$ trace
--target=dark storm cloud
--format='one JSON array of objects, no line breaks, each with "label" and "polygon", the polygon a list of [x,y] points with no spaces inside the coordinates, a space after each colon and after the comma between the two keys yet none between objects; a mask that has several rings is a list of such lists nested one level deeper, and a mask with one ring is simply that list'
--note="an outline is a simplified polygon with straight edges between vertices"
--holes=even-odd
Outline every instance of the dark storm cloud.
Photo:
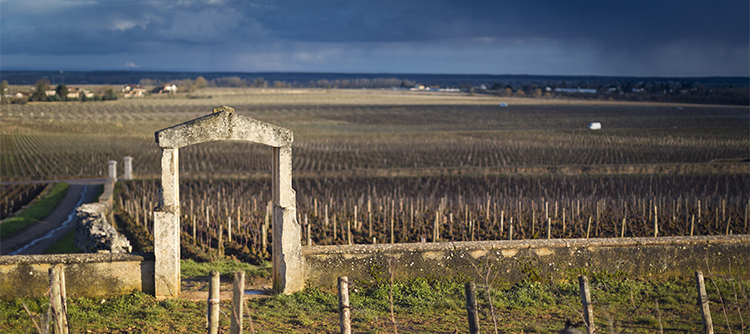
[{"label": "dark storm cloud", "polygon": [[384,42],[413,42],[457,38],[491,37],[502,38],[528,37],[589,39],[607,44],[635,45],[662,42],[680,38],[717,39],[735,43],[748,43],[748,1],[730,1],[716,2],[703,1],[512,1],[467,2],[447,1],[377,1],[362,3],[345,1],[321,4],[314,1],[301,1],[282,10],[270,4],[266,15],[259,16],[257,20],[279,37],[315,41]]},{"label": "dark storm cloud", "polygon": [[[635,67],[648,71],[666,66],[696,67],[704,60],[730,59],[721,73],[732,72],[732,65],[740,75],[747,75],[747,61],[738,66],[747,55],[749,47],[748,20],[749,5],[746,0],[706,1],[589,1],[423,1],[386,0],[372,1],[283,1],[179,0],[175,1],[145,0],[114,1],[110,0],[58,0],[12,1],[0,0],[0,44],[3,55],[67,55],[152,54],[154,58],[166,53],[188,55],[192,53],[213,54],[267,53],[262,57],[272,59],[271,53],[286,55],[296,52],[295,59],[337,62],[332,57],[348,50],[357,50],[361,53],[377,52],[397,46],[402,48],[387,54],[397,61],[397,55],[434,57],[430,61],[439,64],[438,54],[446,54],[445,62],[450,63],[463,49],[478,52],[492,52],[509,57],[526,54],[556,56],[555,62],[564,62],[568,59],[600,59],[592,68],[601,67],[601,71],[632,71]],[[680,58],[672,64],[658,57]]]}]

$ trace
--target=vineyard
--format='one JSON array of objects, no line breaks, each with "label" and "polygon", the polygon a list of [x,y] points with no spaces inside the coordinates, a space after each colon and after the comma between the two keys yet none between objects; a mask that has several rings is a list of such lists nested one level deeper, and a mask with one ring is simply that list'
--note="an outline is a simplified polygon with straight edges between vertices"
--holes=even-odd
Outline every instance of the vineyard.
[{"label": "vineyard", "polygon": [[[748,234],[748,220],[750,175],[675,176],[657,176],[478,178],[447,177],[423,178],[294,179],[293,186],[297,193],[297,211],[302,230],[303,244],[321,245],[402,242],[561,238],[584,238]],[[270,180],[182,180],[181,185],[181,219],[183,232],[205,250],[224,248],[245,248],[261,256],[268,256],[271,240],[269,209]],[[151,213],[156,203],[159,183],[156,179],[124,182],[115,200],[132,219],[152,233],[153,223]]]},{"label": "vineyard", "polygon": [[48,185],[44,184],[10,184],[4,185],[0,188],[0,220],[3,220],[19,210],[42,192],[42,190]]},{"label": "vineyard", "polygon": [[[708,163],[714,161],[742,161],[749,158],[750,132],[747,107],[704,106],[700,105],[680,107],[664,104],[542,100],[536,99],[505,99],[512,107],[497,107],[498,98],[395,93],[386,91],[245,90],[214,90],[211,99],[168,98],[116,101],[109,103],[48,103],[4,106],[0,114],[0,178],[16,180],[99,177],[106,173],[106,162],[132,156],[135,174],[152,175],[158,174],[160,152],[154,141],[153,131],[204,115],[218,104],[232,105],[242,115],[294,130],[293,167],[295,172],[333,172],[381,169],[468,168],[498,168],[544,166]],[[245,143],[205,143],[180,150],[180,169],[186,173],[242,173],[265,172],[270,169],[270,149]],[[585,127],[592,121],[601,121],[605,129],[592,132]]]},{"label": "vineyard", "polygon": [[[291,129],[294,133],[292,165],[303,244],[332,244],[551,238],[584,238],[729,234],[748,233],[750,119],[748,107],[511,98],[454,94],[411,93],[382,90],[254,89],[209,88],[200,92],[200,100],[183,95],[91,103],[81,102],[4,105],[0,111],[0,181],[104,177],[108,161],[133,156],[133,172],[139,180],[122,183],[116,201],[128,218],[152,232],[151,213],[156,205],[161,153],[153,137],[157,130],[202,116],[218,105],[230,105],[241,115]],[[212,142],[180,148],[182,229],[189,241],[205,249],[243,248],[259,257],[266,257],[270,248],[270,147],[240,142]],[[601,122],[602,130],[588,131],[589,122]],[[616,172],[597,172],[608,166],[617,166]]]}]

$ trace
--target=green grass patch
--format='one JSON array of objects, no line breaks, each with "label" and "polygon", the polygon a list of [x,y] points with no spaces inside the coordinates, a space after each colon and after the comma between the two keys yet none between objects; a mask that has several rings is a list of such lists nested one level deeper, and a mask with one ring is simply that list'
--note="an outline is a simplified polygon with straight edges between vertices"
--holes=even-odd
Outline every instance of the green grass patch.
[{"label": "green grass patch", "polygon": [[8,219],[1,224],[0,225],[0,238],[3,238],[39,221],[48,215],[66,195],[69,185],[63,182],[59,182],[54,187],[49,194],[21,212],[17,215]]},{"label": "green grass patch", "polygon": [[[636,279],[592,279],[591,286],[597,332],[636,333],[653,333],[658,331],[660,321],[666,332],[691,333],[701,332],[700,310],[695,302],[695,283],[690,277],[665,281],[647,281]],[[205,333],[206,301],[162,300],[140,293],[130,295],[102,298],[68,298],[68,307],[71,332],[80,333],[144,332],[153,333]],[[478,286],[478,296],[480,328],[485,332],[495,332],[487,296],[492,297],[498,329],[500,333],[556,333],[565,327],[566,318],[575,323],[581,320],[579,314],[581,307],[577,280],[560,282],[525,282],[503,289],[487,290]],[[415,279],[393,283],[394,310],[399,332],[414,333],[465,333],[468,329],[463,291],[464,281],[453,279]],[[256,333],[324,333],[339,332],[337,292],[334,288],[309,287],[293,295],[276,295],[266,298],[248,300],[248,308]],[[353,331],[357,333],[392,333],[389,301],[390,283],[358,282],[350,285],[351,316]],[[747,296],[750,291],[750,281],[730,278],[708,278],[707,287],[716,332],[728,332],[727,321],[733,332],[742,332],[742,325],[748,322],[749,309]],[[26,298],[0,302],[0,333],[33,333],[33,326],[21,303],[25,303],[37,319],[45,317],[48,303],[47,298]],[[236,270],[238,264],[193,264],[188,259],[187,267],[196,272],[204,273],[208,270]],[[222,299],[220,306],[222,311],[220,331],[228,332],[231,301]],[[722,307],[727,309],[727,319],[723,316]],[[245,329],[249,328],[249,320],[245,319]]]},{"label": "green grass patch", "polygon": [[63,254],[80,253],[84,253],[74,244],[75,228],[67,234],[62,238],[53,244],[45,250],[45,254]]}]

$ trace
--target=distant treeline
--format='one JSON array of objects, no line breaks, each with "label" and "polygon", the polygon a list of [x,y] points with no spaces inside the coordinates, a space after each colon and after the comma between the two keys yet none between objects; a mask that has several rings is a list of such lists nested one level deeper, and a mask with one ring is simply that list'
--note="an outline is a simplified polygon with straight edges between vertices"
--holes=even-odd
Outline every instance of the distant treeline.
[{"label": "distant treeline", "polygon": [[[48,71],[2,70],[0,76],[11,85],[32,85],[40,79],[45,79],[54,84],[62,83],[79,85],[96,84],[106,85],[129,84],[139,84],[143,86],[156,86],[164,84],[174,84],[179,87],[178,92],[191,92],[206,86],[225,87],[364,88],[376,89],[389,88],[409,88],[418,87],[426,89],[457,88],[465,92],[503,96],[546,97],[560,97],[594,99],[722,104],[750,105],[750,77],[637,77],[615,76],[576,76],[441,74],[346,73],[244,72],[170,72],[148,71]],[[578,92],[556,88],[580,88]]]},{"label": "distant treeline", "polygon": [[491,75],[469,74],[424,74],[364,73],[308,73],[286,72],[188,72],[144,71],[63,71],[0,70],[1,79],[12,85],[33,85],[41,78],[45,78],[55,85],[60,83],[81,85],[92,84],[112,85],[121,84],[135,84],[144,78],[150,78],[159,82],[170,83],[177,80],[202,77],[209,81],[219,78],[235,77],[249,82],[256,78],[262,78],[272,86],[275,81],[285,82],[291,85],[301,86],[311,82],[322,80],[330,82],[347,80],[351,82],[360,79],[376,79],[399,78],[431,86],[458,87],[462,85],[479,86],[483,84],[491,87],[495,82],[517,86],[535,84],[539,86],[566,83],[570,86],[608,85],[613,83],[664,82],[695,82],[710,87],[728,86],[737,87],[750,87],[750,78],[746,77],[648,77],[549,75]]}]

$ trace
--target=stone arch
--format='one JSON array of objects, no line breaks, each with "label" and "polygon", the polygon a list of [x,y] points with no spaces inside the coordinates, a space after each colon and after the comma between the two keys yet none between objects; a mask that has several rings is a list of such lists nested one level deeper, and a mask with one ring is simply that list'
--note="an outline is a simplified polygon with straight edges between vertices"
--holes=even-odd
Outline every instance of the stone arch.
[{"label": "stone arch", "polygon": [[161,194],[159,204],[154,213],[155,292],[155,296],[178,297],[180,292],[180,243],[179,162],[178,152],[181,147],[212,141],[244,141],[264,144],[273,147],[272,159],[273,243],[272,256],[274,290],[283,293],[290,293],[301,290],[304,284],[299,223],[296,220],[296,195],[292,188],[291,151],[293,133],[289,130],[236,114],[232,108],[223,106],[214,109],[214,113],[180,124],[160,130],[155,133],[156,142],[162,150]]}]

